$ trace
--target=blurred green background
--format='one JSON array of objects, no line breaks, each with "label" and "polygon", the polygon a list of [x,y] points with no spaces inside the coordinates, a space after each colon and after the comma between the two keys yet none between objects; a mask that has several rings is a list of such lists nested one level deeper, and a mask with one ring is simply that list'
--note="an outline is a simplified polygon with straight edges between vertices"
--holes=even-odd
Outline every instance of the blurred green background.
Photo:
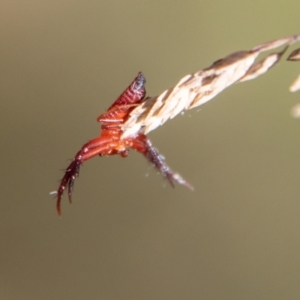
[{"label": "blurred green background", "polygon": [[232,52],[250,48],[261,43],[300,32],[299,21],[299,0],[277,1],[139,1],[135,0],[125,1],[25,1],[1,0],[0,5],[0,42],[1,147],[0,256],[0,299],[146,299],[300,299],[300,217],[300,122],[290,116],[290,108],[300,100],[300,93],[289,94],[288,87],[300,70],[300,64],[283,62],[269,73],[255,80],[231,87],[207,104],[174,119],[148,135],[155,146],[164,154],[169,165],[195,186],[194,193],[178,185],[173,190],[141,155],[134,152],[125,160],[119,157],[95,158],[82,166],[80,177],[76,182],[72,206],[63,198],[63,215],[60,219],[55,213],[55,199],[48,194],[57,188],[63,169],[83,144],[99,134],[100,127],[95,118],[104,111],[128,85],[140,70],[147,78],[147,94],[153,96],[174,85],[185,75],[208,66],[214,61]]}]

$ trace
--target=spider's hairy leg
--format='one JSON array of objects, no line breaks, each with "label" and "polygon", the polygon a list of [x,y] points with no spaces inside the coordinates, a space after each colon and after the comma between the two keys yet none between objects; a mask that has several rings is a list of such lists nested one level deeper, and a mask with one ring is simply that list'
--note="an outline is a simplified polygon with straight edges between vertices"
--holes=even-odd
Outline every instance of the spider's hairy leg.
[{"label": "spider's hairy leg", "polygon": [[63,177],[60,182],[57,192],[57,201],[56,206],[58,215],[61,215],[61,208],[60,206],[63,193],[67,187],[69,201],[71,204],[72,200],[72,191],[75,180],[78,177],[81,164],[85,161],[95,156],[100,155],[112,155],[123,152],[122,150],[118,151],[115,149],[119,146],[118,141],[120,139],[119,134],[114,134],[110,135],[105,131],[103,131],[101,136],[92,140],[87,143],[78,151],[73,160],[66,169],[65,173]]},{"label": "spider's hairy leg", "polygon": [[177,184],[183,185],[192,190],[195,188],[177,173],[171,170],[171,169],[165,162],[164,158],[152,144],[150,140],[148,139],[146,135],[140,133],[135,137],[126,139],[126,145],[131,148],[143,154],[159,171],[163,176],[167,178],[167,179],[173,188],[175,183],[179,183]]}]

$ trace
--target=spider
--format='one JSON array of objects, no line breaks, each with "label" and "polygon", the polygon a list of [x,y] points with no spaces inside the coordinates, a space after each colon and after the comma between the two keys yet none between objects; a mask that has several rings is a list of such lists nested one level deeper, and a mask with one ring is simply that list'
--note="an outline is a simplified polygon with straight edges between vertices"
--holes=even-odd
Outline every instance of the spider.
[{"label": "spider", "polygon": [[139,104],[145,100],[146,91],[145,88],[145,77],[140,71],[137,76],[133,81],[109,108],[97,118],[97,121],[102,123],[100,136],[90,141],[83,145],[65,171],[65,173],[56,192],[57,196],[57,200],[56,207],[58,215],[61,215],[61,199],[67,187],[69,202],[72,203],[72,190],[76,177],[78,177],[81,164],[94,156],[109,156],[118,154],[122,157],[127,157],[129,153],[129,149],[133,149],[143,154],[159,171],[168,181],[174,188],[174,182],[183,185],[190,189],[194,188],[177,173],[173,172],[164,161],[164,158],[152,144],[145,134],[139,132],[123,138],[122,136],[123,132],[121,127],[128,118],[132,110]]}]

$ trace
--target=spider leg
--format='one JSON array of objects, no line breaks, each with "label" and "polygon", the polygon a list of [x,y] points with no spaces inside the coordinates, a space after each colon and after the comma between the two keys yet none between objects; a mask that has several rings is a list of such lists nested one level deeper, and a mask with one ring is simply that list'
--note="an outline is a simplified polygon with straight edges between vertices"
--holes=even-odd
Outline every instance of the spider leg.
[{"label": "spider leg", "polygon": [[164,158],[152,144],[150,140],[148,139],[146,135],[142,134],[138,134],[135,138],[130,138],[126,139],[126,143],[128,146],[141,153],[156,167],[163,176],[167,178],[167,179],[173,188],[175,183],[185,186],[191,190],[194,190],[193,186],[177,173],[174,172],[166,163]]},{"label": "spider leg", "polygon": [[73,160],[67,168],[63,177],[61,180],[59,187],[57,191],[57,201],[56,205],[57,213],[61,216],[61,209],[60,205],[63,194],[67,186],[69,202],[72,203],[72,191],[74,184],[76,178],[78,177],[81,164],[85,161],[97,155],[112,155],[118,153],[114,150],[118,145],[116,137],[100,136],[100,137],[92,140],[87,143],[78,151]]}]

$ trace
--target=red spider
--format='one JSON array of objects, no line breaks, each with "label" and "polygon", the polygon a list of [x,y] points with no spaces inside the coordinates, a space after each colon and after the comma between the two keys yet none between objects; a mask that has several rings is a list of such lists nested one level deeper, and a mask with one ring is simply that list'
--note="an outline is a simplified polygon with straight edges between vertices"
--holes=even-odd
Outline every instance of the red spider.
[{"label": "red spider", "polygon": [[129,86],[117,99],[109,108],[108,110],[97,118],[97,121],[102,123],[100,136],[86,143],[77,153],[74,159],[67,168],[57,191],[57,202],[56,206],[58,215],[61,215],[61,199],[65,189],[67,186],[69,201],[71,204],[72,189],[76,178],[79,174],[80,167],[83,162],[97,155],[104,156],[119,154],[123,157],[127,157],[130,148],[131,148],[141,153],[158,169],[160,173],[166,177],[172,186],[174,186],[174,181],[191,189],[193,187],[178,174],[173,172],[166,164],[162,155],[160,155],[157,149],[153,147],[150,141],[145,134],[139,133],[133,135],[125,138],[121,137],[123,132],[120,127],[127,119],[132,110],[145,99],[146,92],[145,87],[145,78],[141,71]]}]

